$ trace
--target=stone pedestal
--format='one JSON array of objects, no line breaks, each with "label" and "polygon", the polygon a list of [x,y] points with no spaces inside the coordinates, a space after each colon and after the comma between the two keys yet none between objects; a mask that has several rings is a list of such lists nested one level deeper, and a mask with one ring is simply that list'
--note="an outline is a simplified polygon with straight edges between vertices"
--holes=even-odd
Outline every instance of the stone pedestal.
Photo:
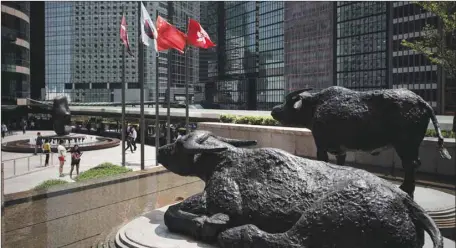
[{"label": "stone pedestal", "polygon": [[[207,244],[195,240],[190,237],[169,232],[164,222],[163,216],[168,206],[154,210],[135,219],[124,226],[117,232],[116,239],[116,243],[117,247],[126,248],[179,248],[217,248],[216,244]],[[455,214],[455,196],[439,191],[422,187],[417,187],[415,193],[415,201],[419,204],[429,213],[441,228],[446,228],[442,225],[452,225],[454,228]],[[432,242],[427,232],[425,238],[425,244],[422,248],[433,248]],[[455,248],[455,242],[445,238],[444,243],[444,248]]]}]

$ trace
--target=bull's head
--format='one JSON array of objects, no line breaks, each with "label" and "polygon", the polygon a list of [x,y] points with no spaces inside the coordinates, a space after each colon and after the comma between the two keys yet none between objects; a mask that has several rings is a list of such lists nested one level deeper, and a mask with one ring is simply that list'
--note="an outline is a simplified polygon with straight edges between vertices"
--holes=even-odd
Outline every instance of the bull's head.
[{"label": "bull's head", "polygon": [[[183,176],[201,176],[210,172],[205,170],[211,170],[216,166],[217,161],[211,159],[203,161],[195,159],[195,156],[202,154],[219,153],[231,149],[236,149],[236,147],[244,147],[256,145],[257,141],[231,139],[217,136],[207,131],[203,131],[197,130],[176,140],[176,142],[160,147],[158,153],[158,162],[174,173]],[[196,163],[206,163],[203,165]]]},{"label": "bull's head", "polygon": [[282,124],[284,125],[291,126],[305,127],[310,128],[311,123],[313,116],[313,112],[315,105],[314,97],[312,93],[306,92],[312,90],[308,88],[295,91],[288,94],[285,98],[285,100],[282,104],[275,106],[271,112],[271,116]]},{"label": "bull's head", "polygon": [[71,118],[67,97],[65,96],[59,96],[55,98],[54,97],[52,112],[52,114],[54,130],[56,134],[60,136],[69,134],[71,130],[70,123],[71,125]]}]

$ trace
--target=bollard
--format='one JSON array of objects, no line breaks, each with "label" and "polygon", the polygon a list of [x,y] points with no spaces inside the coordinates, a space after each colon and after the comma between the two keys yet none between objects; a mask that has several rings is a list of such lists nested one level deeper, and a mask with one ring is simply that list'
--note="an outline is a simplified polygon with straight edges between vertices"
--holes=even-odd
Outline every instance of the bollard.
[{"label": "bollard", "polygon": [[16,160],[12,160],[14,161],[14,165],[13,169],[14,171],[14,175],[16,175]]},{"label": "bollard", "polygon": [[27,158],[28,162],[28,171],[30,171],[30,157]]}]

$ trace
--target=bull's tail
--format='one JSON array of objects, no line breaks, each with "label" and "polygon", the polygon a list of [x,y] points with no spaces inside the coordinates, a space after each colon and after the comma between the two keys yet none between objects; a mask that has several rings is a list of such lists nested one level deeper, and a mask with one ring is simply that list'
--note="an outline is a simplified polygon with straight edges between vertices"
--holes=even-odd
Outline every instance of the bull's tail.
[{"label": "bull's tail", "polygon": [[426,102],[425,103],[425,104],[427,108],[432,122],[434,127],[437,134],[438,140],[438,147],[441,157],[447,159],[451,159],[451,156],[448,151],[444,146],[444,140],[443,136],[441,132],[440,126],[437,119],[434,111],[432,107]]},{"label": "bull's tail", "polygon": [[430,216],[426,213],[424,209],[422,208],[415,202],[410,197],[406,197],[406,204],[411,212],[414,216],[418,222],[416,224],[423,228],[430,236],[432,240],[434,247],[435,248],[443,248],[443,237],[439,229],[435,223]]}]

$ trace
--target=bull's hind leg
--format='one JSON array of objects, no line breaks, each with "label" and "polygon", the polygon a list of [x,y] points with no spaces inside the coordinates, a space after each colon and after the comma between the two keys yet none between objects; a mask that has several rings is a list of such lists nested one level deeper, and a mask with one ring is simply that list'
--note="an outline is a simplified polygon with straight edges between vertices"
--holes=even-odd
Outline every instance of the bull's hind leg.
[{"label": "bull's hind leg", "polygon": [[183,202],[169,207],[164,216],[164,220],[165,224],[170,231],[173,232],[189,235],[197,239],[210,242],[215,241],[218,234],[228,228],[229,216],[224,214],[217,214],[210,216],[206,216],[205,199],[201,193],[188,198]]},{"label": "bull's hind leg", "polygon": [[414,195],[416,180],[415,178],[416,174],[416,170],[421,164],[419,157],[418,150],[419,152],[419,146],[413,145],[408,144],[408,145],[395,146],[396,151],[402,162],[402,166],[405,172],[404,180],[400,187],[403,191],[407,193],[413,200]]}]

